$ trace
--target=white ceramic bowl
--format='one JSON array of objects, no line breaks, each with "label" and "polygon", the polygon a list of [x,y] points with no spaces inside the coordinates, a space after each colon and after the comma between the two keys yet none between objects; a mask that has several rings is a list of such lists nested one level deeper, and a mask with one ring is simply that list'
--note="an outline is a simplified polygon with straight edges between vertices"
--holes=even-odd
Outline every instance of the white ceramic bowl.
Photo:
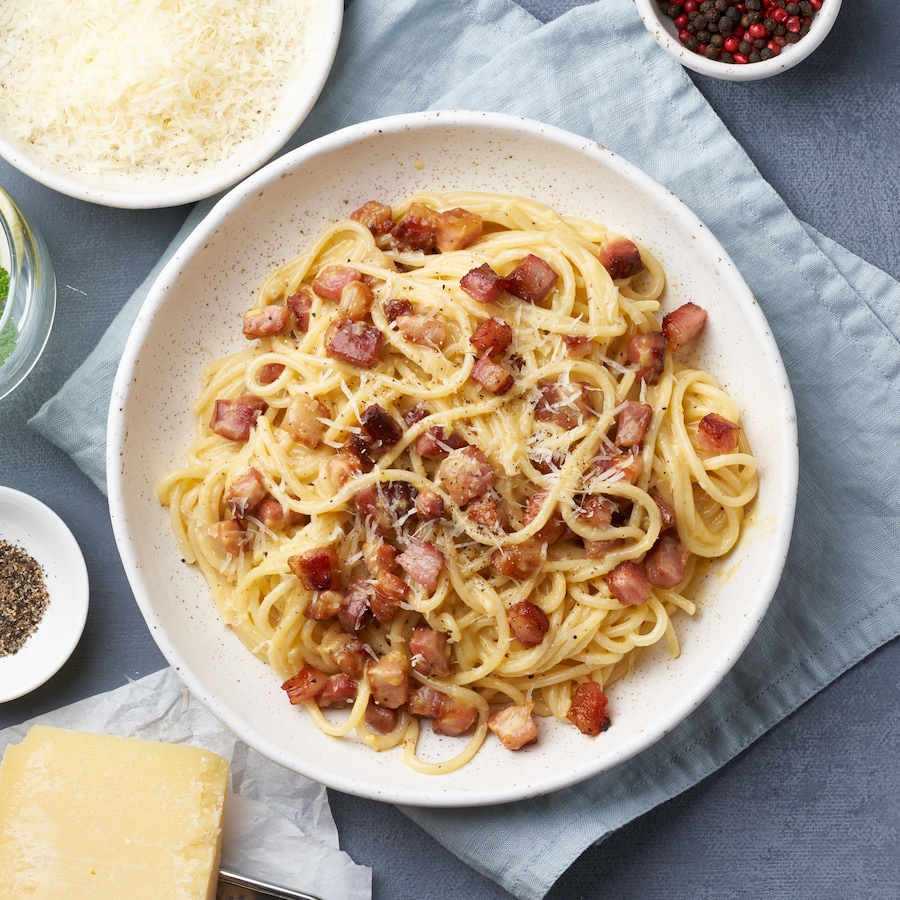
[{"label": "white ceramic bowl", "polygon": [[[129,580],[154,638],[194,694],[246,743],[273,760],[346,793],[430,807],[498,803],[551,791],[615,766],[653,743],[687,716],[729,671],[756,630],[779,581],[791,534],[797,477],[796,432],[792,396],[779,353],[759,307],[720,244],[683,203],[635,167],[590,140],[518,117],[475,112],[443,111],[395,117],[351,127],[311,143],[268,165],[226,196],[181,247],[156,281],[130,335],[114,386],[108,430],[108,490],[115,535]],[[587,740],[572,727],[543,721],[540,743],[513,755],[490,741],[462,771],[440,776],[419,775],[404,766],[399,750],[377,754],[357,743],[327,738],[286,703],[275,675],[220,624],[201,575],[184,565],[154,487],[160,477],[181,464],[194,427],[189,408],[197,391],[202,363],[246,343],[235,325],[265,274],[300,250],[323,227],[375,195],[391,204],[418,190],[448,191],[460,188],[533,196],[562,212],[594,218],[643,242],[661,258],[670,278],[666,309],[701,296],[713,323],[703,341],[702,362],[736,398],[763,476],[755,509],[737,550],[707,581],[697,619],[678,621],[684,654],[674,662],[663,648],[643,658],[634,678],[611,688],[616,724],[597,740]]]},{"label": "white ceramic bowl", "polygon": [[687,68],[704,75],[728,81],[750,81],[768,78],[792,68],[811,55],[821,44],[829,34],[838,16],[842,0],[823,0],[822,8],[815,14],[808,33],[796,43],[787,45],[773,58],[755,63],[731,64],[709,59],[702,55],[687,49],[680,41],[673,19],[661,11],[657,0],[635,0],[636,7],[646,27],[662,48]]},{"label": "white ceramic bowl", "polygon": [[65,195],[102,205],[119,208],[142,209],[170,207],[191,203],[226,190],[266,163],[282,149],[308,115],[321,93],[332,66],[337,49],[343,18],[343,0],[311,0],[307,58],[292,82],[287,84],[268,127],[255,142],[239,144],[235,154],[193,174],[171,173],[126,173],[118,171],[99,174],[85,170],[81,159],[68,160],[65,165],[49,162],[37,152],[34,146],[14,135],[6,122],[0,117],[0,155],[13,166],[36,181]]}]

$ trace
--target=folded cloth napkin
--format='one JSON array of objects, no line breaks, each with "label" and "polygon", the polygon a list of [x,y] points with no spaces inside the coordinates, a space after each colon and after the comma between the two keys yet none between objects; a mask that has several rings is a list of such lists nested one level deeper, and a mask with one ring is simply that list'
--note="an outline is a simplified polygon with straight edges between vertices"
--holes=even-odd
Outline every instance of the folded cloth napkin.
[{"label": "folded cloth napkin", "polygon": [[[544,26],[507,0],[355,0],[348,5],[340,52],[322,99],[295,139],[295,144],[356,121],[424,108],[474,108],[510,112],[545,121],[595,139],[654,176],[683,199],[718,237],[739,267],[768,318],[783,355],[795,395],[800,433],[801,471],[794,538],[780,588],[753,642],[725,681],[689,719],[635,759],[580,785],[543,798],[498,807],[450,810],[403,809],[412,818],[460,858],[520,898],[541,898],[584,848],[709,775],[849,667],[900,632],[900,606],[895,575],[900,474],[888,454],[896,444],[900,402],[900,284],[797,220],[762,177],[678,64],[661,51],[643,27],[630,0],[608,0],[576,8]],[[94,353],[32,422],[40,432],[70,453],[102,489],[104,419],[116,363],[129,326],[153,275],[126,306]],[[175,245],[211,207],[204,201],[192,212]]]}]

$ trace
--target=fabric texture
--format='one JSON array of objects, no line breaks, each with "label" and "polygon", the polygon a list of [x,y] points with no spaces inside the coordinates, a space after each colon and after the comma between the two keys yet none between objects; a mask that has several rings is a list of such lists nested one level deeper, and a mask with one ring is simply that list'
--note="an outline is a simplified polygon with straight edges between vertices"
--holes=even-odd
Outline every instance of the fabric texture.
[{"label": "fabric texture", "polygon": [[[800,483],[793,540],[781,586],[757,634],[732,672],[691,717],[638,757],[583,784],[540,798],[500,807],[403,811],[463,860],[521,898],[541,898],[584,848],[714,772],[846,669],[900,632],[900,606],[894,572],[900,526],[900,476],[888,456],[900,436],[900,284],[796,219],[737,144],[680,66],[663,53],[644,29],[630,0],[608,0],[577,8],[544,26],[508,0],[355,0],[348,5],[339,56],[322,98],[291,146],[340,127],[374,117],[429,108],[464,108],[502,111],[535,118],[596,140],[648,172],[686,202],[726,247],[764,310],[783,355],[795,397],[800,438]],[[31,422],[39,432],[71,454],[102,490],[105,417],[116,365],[131,322],[153,279],[153,273],[126,305],[93,354]],[[193,210],[169,253],[213,205],[207,200]]]}]

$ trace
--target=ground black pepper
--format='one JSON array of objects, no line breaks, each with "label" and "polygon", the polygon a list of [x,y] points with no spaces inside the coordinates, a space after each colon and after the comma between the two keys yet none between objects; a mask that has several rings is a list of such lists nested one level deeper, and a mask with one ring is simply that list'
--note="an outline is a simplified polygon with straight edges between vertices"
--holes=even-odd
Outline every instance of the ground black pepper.
[{"label": "ground black pepper", "polygon": [[42,566],[21,547],[0,539],[0,657],[14,654],[20,650],[30,635],[35,632],[43,617],[49,601]]}]

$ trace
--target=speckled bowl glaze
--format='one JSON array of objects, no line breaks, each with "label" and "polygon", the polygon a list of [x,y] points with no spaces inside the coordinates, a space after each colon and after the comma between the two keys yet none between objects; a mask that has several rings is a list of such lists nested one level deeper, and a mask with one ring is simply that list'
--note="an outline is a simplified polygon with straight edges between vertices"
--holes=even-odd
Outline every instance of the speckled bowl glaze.
[{"label": "speckled bowl glaze", "polygon": [[[138,603],[159,646],[195,696],[251,747],[289,768],[345,792],[379,800],[426,806],[465,806],[500,803],[553,791],[620,764],[661,738],[694,710],[731,668],[757,629],[780,579],[792,526],[797,478],[796,431],[792,396],[779,353],[760,309],[721,245],[681,201],[630,164],[592,141],[519,117],[466,111],[439,111],[396,117],[351,127],[308,144],[266,167],[228,194],[184,243],[156,281],[131,333],[115,382],[108,429],[108,482],[111,513],[119,549]],[[194,430],[190,412],[204,361],[241,347],[240,316],[253,302],[256,286],[272,268],[298,253],[320,229],[374,197],[391,204],[418,190],[445,191],[462,188],[535,197],[562,212],[595,218],[649,246],[668,269],[667,309],[700,298],[711,315],[699,360],[735,395],[763,474],[759,496],[738,548],[711,571],[702,585],[699,616],[677,621],[684,653],[673,661],[662,646],[643,658],[633,678],[610,689],[614,726],[596,739],[586,739],[575,728],[541,720],[541,741],[513,755],[490,741],[462,771],[440,776],[416,774],[403,764],[400,750],[376,753],[353,741],[327,738],[286,703],[274,672],[249,654],[235,635],[220,625],[201,575],[184,565],[155,491],[157,480],[181,463]],[[428,732],[425,752],[441,752],[440,741]]]},{"label": "speckled bowl glaze", "polygon": [[789,70],[810,56],[821,44],[831,31],[840,11],[841,0],[823,0],[822,8],[814,16],[809,33],[796,43],[782,49],[779,55],[768,60],[746,64],[730,64],[708,59],[704,56],[687,49],[678,39],[678,32],[673,19],[661,12],[658,0],[635,0],[635,4],[643,22],[659,45],[684,66],[703,75],[728,81],[751,81],[765,79]]},{"label": "speckled bowl glaze", "polygon": [[80,171],[78,160],[72,160],[65,167],[49,163],[34,152],[34,147],[15,136],[5,122],[0,118],[0,154],[8,163],[39,183],[68,196],[109,207],[131,209],[167,208],[192,203],[228,189],[272,159],[291,138],[309,114],[321,93],[333,64],[341,32],[343,17],[343,0],[314,0],[315,15],[310,17],[309,59],[285,90],[271,124],[256,141],[242,145],[236,154],[211,168],[190,175],[164,174],[154,177],[144,174],[101,176]]}]

